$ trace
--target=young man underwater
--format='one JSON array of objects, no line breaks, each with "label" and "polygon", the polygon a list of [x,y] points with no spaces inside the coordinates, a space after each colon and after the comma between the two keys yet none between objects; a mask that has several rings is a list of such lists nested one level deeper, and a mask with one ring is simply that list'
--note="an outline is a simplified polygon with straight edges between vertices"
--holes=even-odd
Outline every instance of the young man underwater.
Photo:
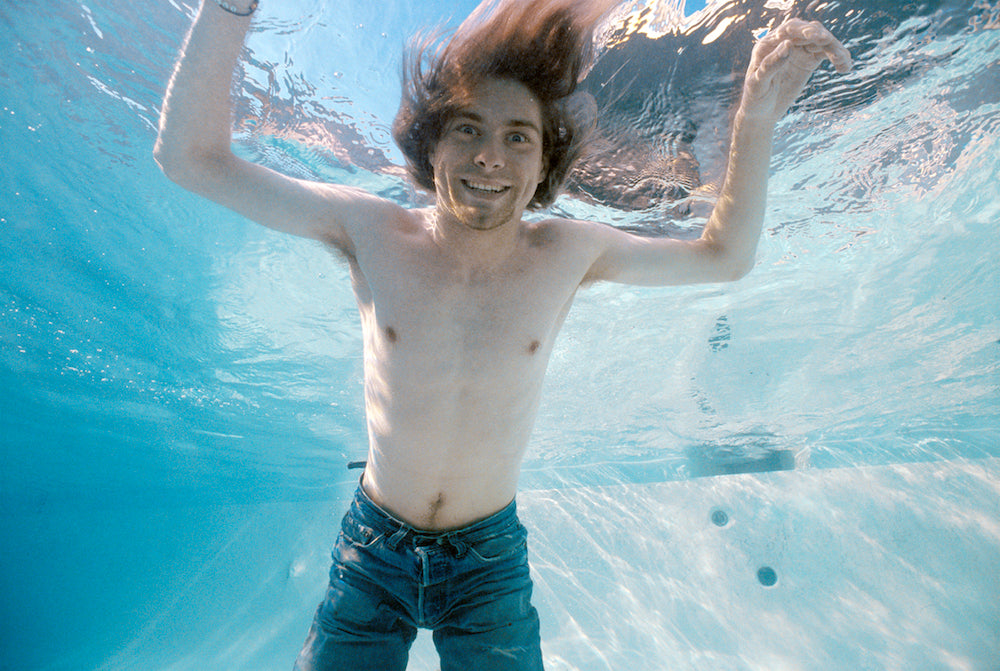
[{"label": "young man underwater", "polygon": [[355,671],[404,669],[418,627],[431,628],[443,671],[542,669],[538,615],[532,605],[525,530],[517,518],[515,499],[520,467],[539,404],[541,386],[553,343],[579,288],[598,282],[656,285],[733,281],[750,271],[762,225],[773,130],[824,58],[844,73],[851,67],[848,51],[821,25],[792,18],[755,45],[735,119],[728,167],[717,204],[698,240],[644,239],[601,223],[555,219],[524,222],[523,211],[551,205],[585,142],[584,121],[574,117],[570,97],[589,62],[594,27],[616,3],[608,0],[514,0],[484,3],[444,43],[415,45],[407,57],[401,106],[392,130],[415,182],[434,193],[434,207],[412,210],[351,187],[294,179],[236,157],[231,150],[231,79],[257,0],[204,0],[184,45],[164,101],[155,156],[168,178],[265,226],[324,242],[345,257],[361,317],[369,452],[365,469],[335,545],[329,586],[294,668]]}]

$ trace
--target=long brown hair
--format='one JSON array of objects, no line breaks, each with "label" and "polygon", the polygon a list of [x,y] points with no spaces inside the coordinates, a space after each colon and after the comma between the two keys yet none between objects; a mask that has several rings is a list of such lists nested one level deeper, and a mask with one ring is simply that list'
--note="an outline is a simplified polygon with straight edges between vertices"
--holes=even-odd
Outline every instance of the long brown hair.
[{"label": "long brown hair", "polygon": [[416,184],[434,192],[434,172],[429,158],[451,116],[468,103],[477,84],[487,77],[515,79],[535,94],[541,108],[543,123],[542,153],[547,173],[528,205],[531,210],[552,204],[574,161],[578,158],[586,140],[587,121],[569,101],[592,56],[594,26],[615,2],[607,0],[485,0],[448,39],[441,40],[439,34],[415,38],[404,55],[402,102],[392,127],[393,137],[406,158],[409,171]]}]

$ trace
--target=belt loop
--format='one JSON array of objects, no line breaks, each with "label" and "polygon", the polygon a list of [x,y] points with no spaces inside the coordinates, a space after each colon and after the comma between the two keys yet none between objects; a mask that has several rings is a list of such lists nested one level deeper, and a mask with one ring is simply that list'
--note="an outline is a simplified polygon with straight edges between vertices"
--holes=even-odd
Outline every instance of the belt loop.
[{"label": "belt loop", "polygon": [[405,527],[400,527],[387,539],[386,544],[390,550],[395,550],[399,544],[406,536],[409,530]]},{"label": "belt loop", "polygon": [[461,558],[467,551],[469,547],[467,543],[456,538],[455,534],[449,533],[444,536],[445,542],[453,548],[456,558]]}]

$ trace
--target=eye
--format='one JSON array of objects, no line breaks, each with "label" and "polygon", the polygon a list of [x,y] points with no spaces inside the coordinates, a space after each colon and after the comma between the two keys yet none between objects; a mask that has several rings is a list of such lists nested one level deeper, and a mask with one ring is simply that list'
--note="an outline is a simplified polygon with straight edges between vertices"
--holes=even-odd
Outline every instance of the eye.
[{"label": "eye", "polygon": [[460,134],[472,136],[477,134],[477,129],[470,124],[458,124],[454,129],[454,131]]},{"label": "eye", "polygon": [[515,144],[526,143],[530,141],[530,138],[526,134],[520,133],[512,133],[509,137],[510,141]]}]

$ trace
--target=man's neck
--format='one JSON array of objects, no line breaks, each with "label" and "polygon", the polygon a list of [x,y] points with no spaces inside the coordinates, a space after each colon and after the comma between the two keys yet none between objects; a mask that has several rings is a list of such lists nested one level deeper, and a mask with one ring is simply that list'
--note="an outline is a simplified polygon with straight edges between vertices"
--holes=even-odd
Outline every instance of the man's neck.
[{"label": "man's neck", "polygon": [[452,216],[436,208],[428,211],[427,225],[435,242],[461,266],[473,269],[493,269],[504,263],[516,250],[520,243],[523,231],[523,223],[520,219],[507,221],[499,225],[484,230],[471,227]]}]

